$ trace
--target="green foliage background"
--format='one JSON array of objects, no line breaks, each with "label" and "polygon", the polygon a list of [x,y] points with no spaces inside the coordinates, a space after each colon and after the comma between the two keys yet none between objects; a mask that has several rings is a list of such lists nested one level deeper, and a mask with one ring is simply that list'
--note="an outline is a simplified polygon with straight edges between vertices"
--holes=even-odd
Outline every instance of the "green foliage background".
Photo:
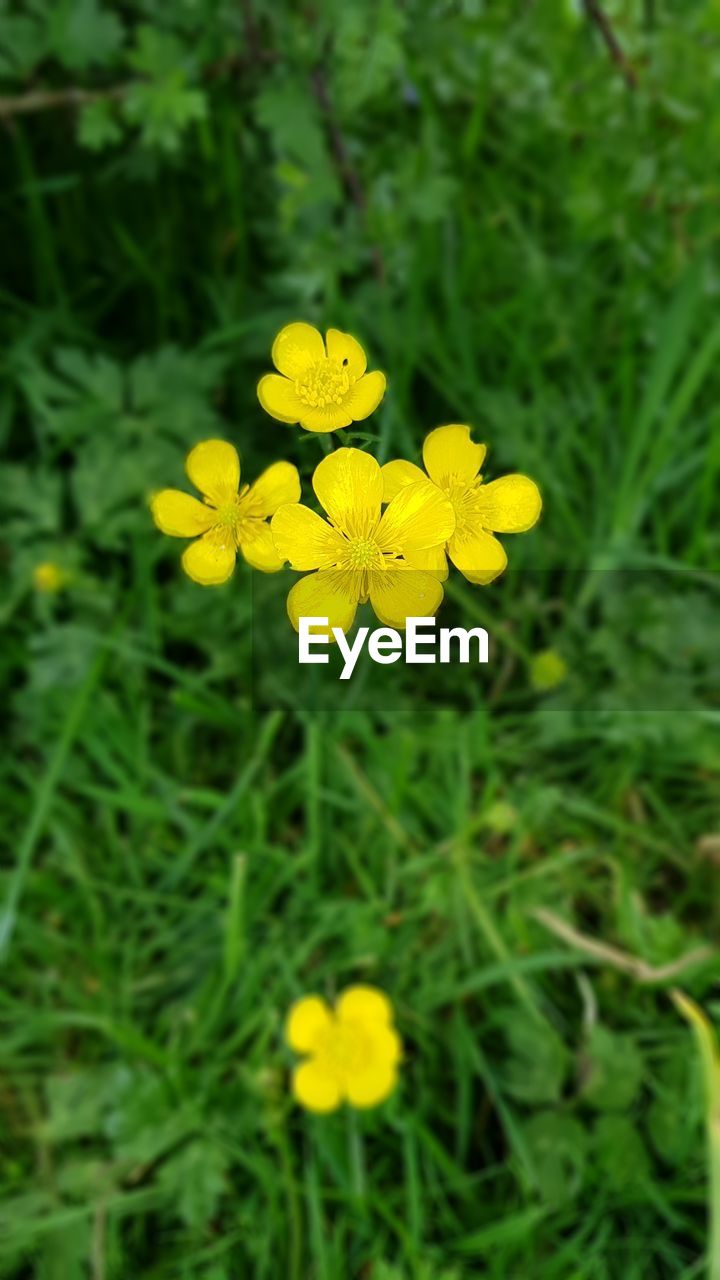
[{"label": "green foliage background", "polygon": [[[2,507],[4,737],[0,893],[0,1276],[46,1280],[467,1280],[687,1280],[707,1274],[707,1177],[699,1067],[668,993],[677,982],[718,1016],[718,666],[720,235],[720,11],[715,0],[604,0],[622,56],[614,60],[591,11],[565,0],[375,0],[295,6],[283,0],[180,0],[109,5],[98,0],[0,0]],[[352,439],[387,457],[416,457],[425,431],[445,421],[472,422],[490,446],[489,475],[521,469],[539,480],[547,507],[536,531],[509,543],[511,571],[486,591],[454,582],[442,618],[488,625],[494,657],[483,672],[454,667],[385,695],[333,684],[331,714],[297,691],[295,668],[258,667],[252,636],[286,637],[282,583],[239,572],[226,588],[204,591],[181,576],[177,544],[156,534],[146,508],[151,490],[181,483],[186,448],[215,433],[238,444],[248,477],[281,455],[298,462],[305,485],[320,455],[318,440],[265,418],[254,396],[276,330],[294,318],[352,330],[390,379],[386,402]],[[313,1119],[290,1104],[281,1024],[291,1000],[311,989],[331,994],[354,979],[376,982],[392,996],[407,1049],[401,1089],[378,1113]],[[647,982],[553,933],[545,913],[661,971]],[[565,657],[570,676],[555,692],[532,687],[532,656],[550,647]],[[53,598],[32,591],[32,568],[49,558],[68,572],[68,587]],[[664,968],[706,944],[702,958],[673,974]]]}]

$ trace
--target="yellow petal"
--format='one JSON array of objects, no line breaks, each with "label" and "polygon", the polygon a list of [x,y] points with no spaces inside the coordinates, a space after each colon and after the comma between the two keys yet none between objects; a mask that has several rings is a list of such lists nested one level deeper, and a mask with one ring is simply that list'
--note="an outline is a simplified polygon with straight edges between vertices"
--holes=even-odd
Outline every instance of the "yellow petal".
[{"label": "yellow petal", "polygon": [[393,1064],[386,1062],[379,1062],[368,1067],[361,1072],[348,1077],[345,1084],[346,1099],[352,1106],[363,1109],[373,1107],[385,1101],[393,1092],[397,1082],[397,1070]]},{"label": "yellow petal", "polygon": [[386,508],[377,532],[377,544],[385,551],[404,554],[405,550],[418,551],[444,544],[455,530],[455,514],[451,502],[437,486],[427,479],[423,479],[406,486],[399,491]]},{"label": "yellow petal", "polygon": [[368,985],[358,985],[346,989],[337,1000],[335,1007],[336,1015],[339,1020],[349,1020],[363,1023],[367,1021],[389,1025],[393,1019],[393,1009],[390,1001],[384,993],[376,988]]},{"label": "yellow petal", "polygon": [[151,502],[151,512],[156,525],[163,533],[177,537],[196,537],[207,531],[212,525],[215,518],[215,512],[195,498],[178,490],[166,489],[153,495]]},{"label": "yellow petal", "polygon": [[281,460],[267,468],[250,487],[242,502],[243,509],[254,516],[267,517],[272,516],[283,504],[299,502],[301,488],[298,470],[294,465]]},{"label": "yellow petal", "polygon": [[377,617],[387,626],[401,630],[405,629],[407,618],[430,616],[435,613],[443,598],[443,587],[436,577],[429,573],[406,568],[372,572],[369,575],[369,598]]},{"label": "yellow petal", "polygon": [[424,472],[417,466],[411,462],[398,459],[387,463],[382,467],[383,485],[383,502],[388,503],[403,488],[410,484],[426,479]]},{"label": "yellow petal", "polygon": [[452,424],[437,428],[428,434],[423,444],[423,460],[429,476],[438,485],[445,489],[458,484],[469,484],[478,474],[485,458],[486,446],[482,444],[474,444],[470,437],[470,428],[465,425]]},{"label": "yellow petal", "polygon": [[307,323],[295,322],[286,326],[277,334],[272,347],[272,357],[273,363],[280,373],[293,380],[297,380],[308,367],[324,358],[326,354],[322,337],[319,331]]},{"label": "yellow petal", "polygon": [[293,383],[286,378],[276,374],[268,374],[261,378],[257,387],[257,393],[260,404],[268,414],[281,421],[289,424],[298,422],[305,408],[298,396]]},{"label": "yellow petal", "polygon": [[310,1053],[316,1044],[318,1036],[329,1028],[332,1018],[331,1013],[325,1001],[318,996],[309,996],[299,999],[291,1008],[285,1025],[285,1038],[290,1047],[300,1053]]},{"label": "yellow petal", "polygon": [[465,527],[462,533],[456,533],[451,539],[448,545],[448,553],[451,560],[469,581],[475,584],[486,585],[502,573],[507,563],[507,557],[501,543],[489,533],[482,530]]},{"label": "yellow petal", "polygon": [[367,364],[366,356],[362,347],[356,339],[350,335],[335,329],[329,329],[326,334],[326,344],[328,357],[345,365],[353,380],[360,379],[365,372]]},{"label": "yellow petal", "polygon": [[535,482],[523,475],[513,474],[481,486],[477,493],[475,508],[484,527],[495,532],[525,532],[535,524],[541,512],[542,502],[540,492]]},{"label": "yellow petal", "polygon": [[317,497],[333,524],[349,537],[367,537],[376,527],[380,513],[382,494],[382,478],[380,466],[370,454],[355,448],[341,448],[323,459],[315,470],[312,483]]},{"label": "yellow petal", "polygon": [[240,541],[240,549],[246,562],[256,569],[266,573],[274,573],[283,568],[284,560],[279,556],[275,547],[269,522],[253,520],[243,529]]},{"label": "yellow petal", "polygon": [[232,575],[235,565],[236,553],[234,543],[227,531],[221,541],[216,535],[217,531],[213,529],[207,534],[193,542],[184,552],[182,558],[182,566],[190,578],[202,585],[217,585],[226,581]]},{"label": "yellow petal", "polygon": [[346,542],[339,533],[317,514],[302,504],[294,503],[281,507],[276,513],[271,522],[272,534],[277,552],[283,561],[288,561],[293,569],[302,571],[330,567],[336,563],[343,553]]},{"label": "yellow petal", "polygon": [[416,551],[406,551],[404,559],[411,568],[425,570],[432,573],[441,582],[446,580],[448,576],[448,565],[445,549],[443,545],[438,547]]},{"label": "yellow petal", "polygon": [[375,371],[363,376],[353,384],[342,406],[350,413],[351,421],[359,421],[368,417],[378,406],[383,398],[386,388],[386,378],[383,372]]},{"label": "yellow petal", "polygon": [[362,575],[351,571],[330,569],[308,574],[295,584],[288,595],[287,605],[288,615],[295,629],[299,631],[299,618],[304,617],[328,617],[327,630],[319,626],[311,630],[316,637],[325,634],[332,640],[331,627],[337,627],[347,633],[352,625],[360,596]]},{"label": "yellow petal", "polygon": [[318,1114],[327,1114],[337,1109],[342,1100],[339,1082],[334,1075],[312,1060],[299,1065],[293,1073],[292,1084],[293,1094],[298,1102],[309,1110]]},{"label": "yellow petal", "polygon": [[302,404],[298,420],[302,428],[313,433],[324,434],[341,429],[351,424],[353,419],[348,407],[348,398],[346,397],[341,404],[329,404],[322,407],[312,407]]},{"label": "yellow petal", "polygon": [[237,451],[233,445],[221,440],[207,440],[196,445],[188,455],[185,466],[187,474],[193,484],[216,508],[232,504],[238,492],[240,476],[240,463]]}]

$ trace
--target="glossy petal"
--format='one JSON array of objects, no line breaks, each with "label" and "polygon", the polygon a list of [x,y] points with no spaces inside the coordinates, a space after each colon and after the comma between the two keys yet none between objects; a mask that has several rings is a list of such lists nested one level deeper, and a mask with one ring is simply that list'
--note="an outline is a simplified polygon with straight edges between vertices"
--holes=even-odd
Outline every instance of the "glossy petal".
[{"label": "glossy petal", "polygon": [[227,536],[224,541],[219,541],[215,536],[215,529],[192,543],[183,553],[182,564],[184,570],[192,580],[202,585],[218,585],[229,579],[235,567],[236,553],[234,544]]},{"label": "glossy petal", "polygon": [[469,484],[478,474],[485,458],[486,446],[482,444],[474,444],[470,437],[470,428],[464,425],[453,424],[437,428],[428,434],[423,445],[423,458],[425,467],[431,479],[438,485],[446,489],[458,484]]},{"label": "glossy petal", "polygon": [[369,1108],[384,1102],[393,1092],[397,1082],[397,1072],[395,1066],[387,1062],[378,1062],[371,1065],[361,1072],[348,1077],[346,1084],[346,1096],[349,1103],[358,1108]]},{"label": "glossy petal", "polygon": [[317,467],[312,482],[317,498],[334,525],[349,537],[365,537],[375,530],[380,513],[382,494],[382,477],[379,463],[368,453],[354,448],[342,448],[327,456]]},{"label": "glossy petal", "polygon": [[273,515],[283,504],[299,502],[301,488],[298,470],[294,465],[284,461],[279,461],[267,468],[251,486],[243,501],[243,507],[255,516],[268,517]]},{"label": "glossy petal", "polygon": [[344,405],[351,417],[351,421],[359,421],[368,417],[378,406],[382,400],[386,389],[386,378],[384,372],[374,371],[363,376],[352,386]]},{"label": "glossy petal", "polygon": [[257,388],[257,393],[260,404],[266,412],[276,419],[289,424],[299,422],[306,407],[297,395],[294,384],[285,377],[278,374],[268,374],[260,379]]},{"label": "glossy petal", "polygon": [[261,521],[251,521],[249,529],[243,528],[240,540],[240,550],[246,562],[256,569],[266,573],[278,572],[284,565],[284,559],[280,557],[275,547],[269,522]]},{"label": "glossy petal", "polygon": [[492,581],[502,573],[507,563],[507,556],[500,542],[490,534],[478,528],[474,530],[467,528],[460,534],[456,533],[448,544],[448,553],[451,560],[470,582],[480,585],[485,585]]},{"label": "glossy petal", "polygon": [[303,403],[298,420],[302,428],[308,431],[319,434],[326,434],[350,425],[353,420],[348,408],[348,400],[346,399],[340,404],[331,404],[321,407],[311,407]]},{"label": "glossy petal", "polygon": [[429,573],[407,568],[373,572],[369,574],[369,598],[376,615],[384,625],[400,630],[405,629],[407,617],[433,616],[443,599],[443,587],[436,577]]},{"label": "glossy petal", "polygon": [[289,379],[296,380],[304,373],[307,368],[325,357],[325,346],[320,332],[311,325],[301,322],[295,322],[286,326],[277,334],[272,347],[272,359],[276,368]]},{"label": "glossy petal", "polygon": [[156,525],[163,533],[176,537],[196,537],[207,531],[212,525],[216,517],[214,510],[193,497],[181,491],[170,489],[165,489],[153,495],[150,506],[152,515]]},{"label": "glossy petal", "polygon": [[390,1025],[393,1018],[393,1010],[390,1001],[383,992],[369,985],[358,985],[346,989],[337,1000],[335,1008],[338,1019],[359,1022],[367,1021]]},{"label": "glossy petal", "polygon": [[408,461],[399,459],[387,463],[382,467],[383,485],[383,503],[389,503],[401,489],[411,484],[427,478],[421,468]]},{"label": "glossy petal", "polygon": [[335,1076],[311,1060],[298,1066],[293,1073],[292,1085],[295,1098],[307,1109],[318,1114],[327,1114],[337,1109],[342,1099],[339,1081]]},{"label": "glossy petal", "polygon": [[292,568],[300,571],[332,567],[342,555],[346,544],[341,534],[319,515],[304,505],[295,503],[280,508],[271,521],[271,530],[278,556],[289,562]]},{"label": "glossy petal", "polygon": [[349,334],[333,329],[329,329],[326,334],[327,357],[345,365],[354,380],[360,379],[366,370],[367,361],[365,353],[359,342]]},{"label": "glossy petal", "polygon": [[523,475],[513,474],[496,480],[480,487],[477,494],[476,510],[484,527],[495,532],[523,532],[528,530],[536,523],[542,508],[541,494],[535,482]]},{"label": "glossy petal", "polygon": [[331,627],[337,627],[347,633],[352,625],[360,595],[362,574],[347,571],[330,569],[308,574],[295,584],[288,595],[287,605],[288,615],[295,629],[299,630],[299,617],[328,617],[327,631],[320,627],[313,628],[313,634],[317,636],[325,634],[332,640]]},{"label": "glossy petal", "polygon": [[444,544],[455,530],[455,514],[451,502],[435,484],[425,478],[420,481],[402,488],[391,501],[384,512],[377,533],[378,544],[383,550],[403,554],[407,551],[419,551]]},{"label": "glossy petal", "polygon": [[432,573],[441,582],[447,579],[449,570],[445,548],[441,545],[437,547],[418,551],[406,551],[404,558],[409,566],[415,569],[425,570]]},{"label": "glossy petal", "polygon": [[207,440],[196,445],[188,455],[185,466],[188,477],[198,490],[217,508],[234,503],[238,492],[240,476],[240,463],[237,451],[233,445],[221,440]]},{"label": "glossy petal", "polygon": [[332,1015],[326,1002],[318,996],[308,996],[300,999],[292,1006],[287,1019],[285,1030],[285,1039],[291,1048],[300,1053],[310,1053],[314,1048],[319,1035],[328,1029],[332,1020]]}]

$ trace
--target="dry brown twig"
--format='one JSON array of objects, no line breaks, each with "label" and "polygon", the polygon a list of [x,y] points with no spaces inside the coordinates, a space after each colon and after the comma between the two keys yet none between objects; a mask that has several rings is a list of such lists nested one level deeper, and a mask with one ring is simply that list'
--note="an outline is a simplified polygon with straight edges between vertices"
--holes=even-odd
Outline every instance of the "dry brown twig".
[{"label": "dry brown twig", "polygon": [[586,936],[545,908],[537,908],[531,913],[535,919],[558,938],[598,961],[626,974],[643,984],[661,983],[675,978],[680,974],[708,960],[716,954],[712,947],[706,946],[697,948],[672,962],[661,966],[651,966],[638,957],[599,940]]},{"label": "dry brown twig", "polygon": [[584,0],[584,8],[589,19],[597,29],[607,48],[613,61],[622,75],[628,88],[634,91],[638,86],[638,78],[635,70],[626,55],[607,16],[598,0]]}]

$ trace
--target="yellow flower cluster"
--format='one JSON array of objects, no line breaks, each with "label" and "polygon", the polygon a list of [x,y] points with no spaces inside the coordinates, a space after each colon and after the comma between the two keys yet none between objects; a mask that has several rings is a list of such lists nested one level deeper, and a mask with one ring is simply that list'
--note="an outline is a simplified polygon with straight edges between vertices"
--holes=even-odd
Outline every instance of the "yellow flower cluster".
[{"label": "yellow flower cluster", "polygon": [[[222,440],[209,440],[196,445],[185,462],[188,476],[204,500],[170,488],[153,495],[151,509],[156,525],[169,536],[193,539],[181,558],[186,574],[201,585],[222,584],[232,575],[238,551],[252,567],[271,574],[287,564],[305,575],[288,592],[288,615],[297,630],[301,616],[328,617],[328,628],[350,629],[359,604],[369,601],[381,623],[403,630],[408,617],[433,616],[442,600],[449,559],[471,583],[488,584],[505,569],[508,556],[495,534],[530,530],[539,517],[542,501],[536,483],[522,475],[510,475],[485,485],[481,471],[487,448],[472,441],[469,426],[454,424],[431,430],[423,444],[424,471],[412,461],[394,460],[381,467],[371,454],[356,448],[339,448],[318,463],[311,484],[325,518],[300,502],[301,486],[296,466],[277,461],[253,483],[240,486],[240,461],[235,447]],[[282,329],[273,343],[272,360],[278,372],[265,375],[258,384],[259,403],[275,418],[316,433],[330,433],[370,416],[382,400],[387,383],[383,372],[369,372],[363,347],[352,336],[330,328],[324,337],[309,324],[293,323]]]},{"label": "yellow flower cluster", "polygon": [[[408,617],[432,616],[441,604],[449,559],[471,583],[488,584],[504,570],[508,559],[495,534],[529,530],[539,518],[542,503],[537,486],[524,475],[513,475],[485,484],[481,472],[487,449],[472,440],[469,426],[453,423],[429,432],[422,447],[424,470],[410,460],[394,460],[382,466],[365,450],[343,447],[327,454],[315,469],[311,485],[323,515],[300,502],[301,488],[297,467],[283,460],[270,466],[253,483],[240,485],[240,460],[233,444],[211,439],[194,446],[186,461],[186,472],[203,501],[175,489],[161,490],[150,499],[155,524],[166,534],[191,540],[181,559],[189,578],[205,586],[223,583],[233,574],[238,551],[252,567],[271,574],[288,565],[303,575],[288,592],[288,616],[297,630],[301,617],[328,617],[328,628],[350,629],[359,604],[369,601],[381,623],[403,630]],[[364,1109],[383,1102],[395,1089],[402,1048],[389,999],[373,986],[353,986],[342,993],[332,1009],[320,996],[305,996],[292,1007],[286,1025],[286,1042],[303,1058],[293,1073],[292,1091],[298,1103],[318,1114],[333,1113],[343,1102]],[[369,417],[384,397],[386,382],[383,372],[368,372],[365,353],[354,337],[331,328],[324,337],[308,324],[288,324],[276,337],[271,354],[277,372],[265,375],[258,384],[259,402],[272,417],[315,433],[329,433]],[[40,566],[35,577],[40,589],[53,590],[49,566]]]}]

